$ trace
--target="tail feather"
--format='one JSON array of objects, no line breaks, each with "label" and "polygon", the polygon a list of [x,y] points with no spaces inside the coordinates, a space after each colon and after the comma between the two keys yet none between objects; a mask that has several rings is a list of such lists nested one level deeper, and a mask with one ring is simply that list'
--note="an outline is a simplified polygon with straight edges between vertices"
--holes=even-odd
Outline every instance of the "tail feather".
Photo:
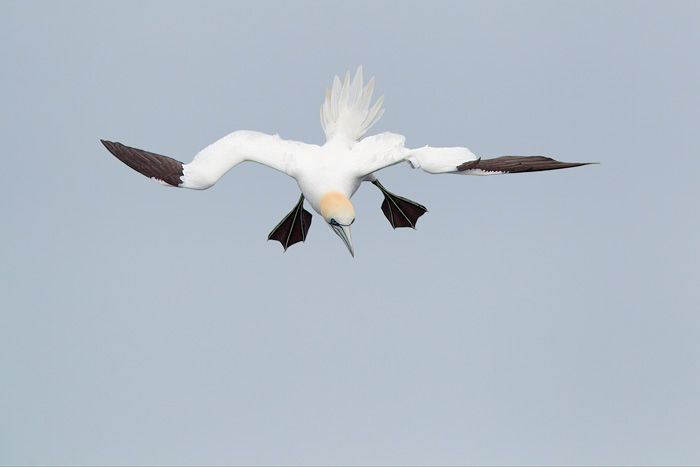
[{"label": "tail feather", "polygon": [[328,141],[337,134],[352,140],[358,140],[382,117],[384,110],[381,106],[383,102],[383,96],[370,108],[371,100],[374,88],[374,78],[371,79],[367,85],[363,87],[362,68],[360,66],[351,82],[349,72],[347,72],[342,85],[339,76],[335,76],[331,90],[327,90],[324,104],[321,108],[321,121],[324,132]]},{"label": "tail feather", "polygon": [[351,87],[350,86],[349,96],[353,96],[352,97],[353,106],[357,106],[360,97],[362,93],[363,87],[363,81],[361,71],[359,67],[353,79]]},{"label": "tail feather", "polygon": [[366,112],[369,108],[374,90],[374,84],[376,78],[372,77],[369,82],[367,86],[365,87],[361,96],[362,102],[360,106],[361,112]]}]

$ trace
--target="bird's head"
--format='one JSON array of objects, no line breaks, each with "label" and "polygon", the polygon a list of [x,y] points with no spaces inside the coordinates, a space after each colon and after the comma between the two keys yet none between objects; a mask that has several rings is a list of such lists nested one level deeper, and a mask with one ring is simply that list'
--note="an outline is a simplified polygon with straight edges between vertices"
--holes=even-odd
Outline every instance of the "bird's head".
[{"label": "bird's head", "polygon": [[343,241],[354,258],[354,250],[351,237],[350,226],[355,221],[355,213],[354,208],[349,199],[344,195],[336,191],[332,191],[325,194],[322,198],[320,203],[321,213],[325,220],[334,231]]}]

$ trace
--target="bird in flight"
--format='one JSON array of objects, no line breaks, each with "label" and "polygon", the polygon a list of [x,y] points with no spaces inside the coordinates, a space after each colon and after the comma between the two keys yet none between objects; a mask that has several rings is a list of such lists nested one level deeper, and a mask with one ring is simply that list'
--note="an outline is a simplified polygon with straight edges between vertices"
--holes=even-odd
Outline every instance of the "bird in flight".
[{"label": "bird in flight", "polygon": [[185,164],[173,158],[127,146],[117,142],[100,140],[114,156],[133,169],[163,185],[201,190],[211,187],[226,173],[241,162],[250,161],[266,165],[295,179],[301,192],[298,203],[270,233],[267,240],[278,240],[286,251],[289,246],[306,240],[313,216],[303,207],[306,200],[342,240],[353,257],[354,251],[350,228],[355,219],[355,211],[350,199],[363,182],[371,182],[382,192],[384,198],[381,209],[393,228],[406,227],[415,228],[418,218],[428,211],[418,203],[390,192],[380,183],[375,174],[382,169],[404,162],[431,174],[485,175],[553,170],[581,166],[589,163],[567,163],[541,156],[505,156],[492,159],[480,159],[465,147],[425,147],[414,149],[404,147],[405,136],[388,132],[364,138],[365,133],[383,116],[383,95],[371,106],[374,78],[364,87],[361,65],[351,82],[348,71],[342,84],[336,75],[331,90],[326,89],[326,98],[321,110],[321,124],[326,137],[325,145],[318,145],[282,139],[277,135],[269,135],[253,131],[235,131],[198,152],[190,163]]}]

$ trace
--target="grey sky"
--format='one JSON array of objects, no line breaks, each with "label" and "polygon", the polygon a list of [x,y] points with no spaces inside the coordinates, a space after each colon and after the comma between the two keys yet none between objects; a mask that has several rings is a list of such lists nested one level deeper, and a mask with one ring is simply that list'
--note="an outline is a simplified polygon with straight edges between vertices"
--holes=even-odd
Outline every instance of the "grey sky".
[{"label": "grey sky", "polygon": [[[330,3],[135,3],[3,2],[0,18],[3,167],[0,342],[0,464],[698,464],[700,460],[699,233],[700,3],[692,2]],[[385,99],[386,115],[371,131],[405,133],[408,146],[466,146],[481,157],[542,154],[564,161],[598,161],[601,165],[545,173],[487,177],[431,176],[401,164],[377,174],[387,189],[428,206],[416,229],[392,230],[380,210],[381,192],[364,185],[355,197],[354,259],[317,214],[305,244],[283,249],[266,235],[296,203],[299,189],[291,178],[253,163],[238,166],[209,191],[163,189],[117,161],[98,143],[101,137],[189,161],[198,150],[235,129],[252,129],[312,143],[323,143],[318,111],[334,76],[361,65]]]}]

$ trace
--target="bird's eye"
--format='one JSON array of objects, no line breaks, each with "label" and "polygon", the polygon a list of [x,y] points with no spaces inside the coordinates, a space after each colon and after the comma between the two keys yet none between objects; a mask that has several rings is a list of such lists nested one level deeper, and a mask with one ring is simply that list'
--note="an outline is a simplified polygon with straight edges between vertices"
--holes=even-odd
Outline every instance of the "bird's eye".
[{"label": "bird's eye", "polygon": [[335,226],[339,226],[340,224],[333,218],[330,220],[330,224]]}]

